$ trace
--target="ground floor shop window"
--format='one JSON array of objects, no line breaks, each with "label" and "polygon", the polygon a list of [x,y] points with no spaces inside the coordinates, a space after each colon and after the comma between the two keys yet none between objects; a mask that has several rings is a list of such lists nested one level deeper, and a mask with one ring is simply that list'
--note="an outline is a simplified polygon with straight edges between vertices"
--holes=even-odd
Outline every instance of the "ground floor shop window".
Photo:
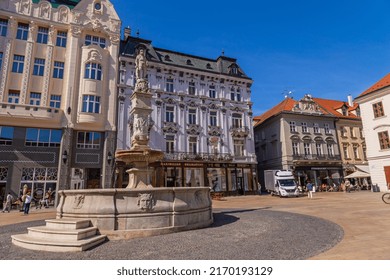
[{"label": "ground floor shop window", "polygon": [[197,187],[204,186],[204,175],[203,168],[186,168],[185,171],[185,181],[186,187]]},{"label": "ground floor shop window", "polygon": [[226,191],[227,187],[226,182],[226,175],[225,168],[209,168],[208,170],[208,174],[207,176],[211,190],[217,192],[222,191]]},{"label": "ground floor shop window", "polygon": [[27,186],[28,190],[32,195],[33,199],[37,202],[44,197],[45,193],[49,191],[52,192],[51,199],[54,199],[54,191],[56,190],[58,170],[57,168],[23,168],[21,182],[19,192],[19,196],[23,195],[23,190],[24,186]]}]

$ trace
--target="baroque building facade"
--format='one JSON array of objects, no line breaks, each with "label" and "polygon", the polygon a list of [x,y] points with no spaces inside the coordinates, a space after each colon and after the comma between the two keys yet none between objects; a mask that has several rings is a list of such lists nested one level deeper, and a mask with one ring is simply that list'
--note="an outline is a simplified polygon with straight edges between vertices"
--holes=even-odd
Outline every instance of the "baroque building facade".
[{"label": "baroque building facade", "polygon": [[47,189],[84,188],[109,187],[111,183],[116,134],[117,60],[119,48],[121,22],[112,4],[107,0],[62,0],[50,1],[28,0],[0,1],[0,61],[2,70],[0,75],[0,186],[2,193],[10,191],[17,197],[20,193],[22,186],[27,185],[37,200]]},{"label": "baroque building facade", "polygon": [[372,183],[378,186],[382,192],[388,191],[390,187],[390,118],[389,114],[390,110],[390,74],[388,74],[368,89],[359,95],[355,100],[360,106],[363,125],[363,130],[366,137],[367,147],[367,156]]},{"label": "baroque building facade", "polygon": [[299,185],[304,186],[309,179],[316,187],[331,180],[336,183],[339,183],[343,175],[343,164],[339,148],[334,115],[329,112],[318,104],[310,95],[305,95],[301,100],[296,101],[291,98],[287,98],[263,114],[254,118],[254,127],[256,151],[258,162],[258,172],[261,184],[264,184],[264,170],[275,170],[280,169],[293,171]]},{"label": "baroque building facade", "polygon": [[[236,59],[223,56],[213,59],[205,58],[154,47],[151,41],[130,36],[130,29],[126,27],[124,40],[122,41],[119,59],[119,76],[118,133],[117,146],[120,151],[131,148],[132,122],[129,118],[132,104],[130,100],[135,84],[135,59],[140,50],[145,51],[147,60],[147,76],[152,95],[152,117],[153,123],[150,127],[150,147],[164,151],[164,159],[153,166],[156,181],[154,183],[155,187],[210,186],[213,191],[231,194],[254,193],[257,189],[256,161],[253,136],[251,90],[252,81],[239,66]],[[128,185],[124,166],[118,166],[118,174],[117,183],[119,187]]]}]

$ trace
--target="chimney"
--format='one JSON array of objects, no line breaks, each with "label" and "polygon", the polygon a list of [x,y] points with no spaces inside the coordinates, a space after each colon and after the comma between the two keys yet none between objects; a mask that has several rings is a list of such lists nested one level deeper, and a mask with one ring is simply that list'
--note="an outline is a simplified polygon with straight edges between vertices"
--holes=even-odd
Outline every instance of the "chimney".
[{"label": "chimney", "polygon": [[349,94],[348,97],[348,104],[351,108],[353,105],[352,96]]},{"label": "chimney", "polygon": [[131,32],[131,28],[128,26],[124,28],[124,37],[125,41],[129,36],[130,38]]}]

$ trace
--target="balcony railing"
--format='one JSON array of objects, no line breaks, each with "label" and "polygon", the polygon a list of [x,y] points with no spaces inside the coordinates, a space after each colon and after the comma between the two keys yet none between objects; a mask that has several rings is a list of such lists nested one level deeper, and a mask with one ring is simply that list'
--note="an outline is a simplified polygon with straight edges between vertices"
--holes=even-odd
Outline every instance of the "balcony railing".
[{"label": "balcony railing", "polygon": [[331,160],[337,161],[335,160],[341,160],[341,156],[339,155],[309,155],[300,154],[296,155],[293,155],[293,160],[318,160],[322,161]]},{"label": "balcony railing", "polygon": [[249,134],[249,127],[245,126],[241,127],[232,126],[230,129],[230,131],[233,137],[247,137]]},{"label": "balcony railing", "polygon": [[177,152],[173,152],[171,153],[165,153],[164,158],[166,160],[170,160],[185,161],[189,160],[196,161],[232,161],[233,159],[232,155],[227,153],[215,153],[217,154],[209,153],[195,153]]}]

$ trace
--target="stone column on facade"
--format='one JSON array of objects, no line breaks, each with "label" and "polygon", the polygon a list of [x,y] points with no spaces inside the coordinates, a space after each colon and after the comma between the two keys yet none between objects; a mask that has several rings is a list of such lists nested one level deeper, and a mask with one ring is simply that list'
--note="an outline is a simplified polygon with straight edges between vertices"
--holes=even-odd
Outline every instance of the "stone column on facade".
[{"label": "stone column on facade", "polygon": [[6,40],[6,44],[5,51],[3,55],[2,70],[1,78],[0,91],[0,102],[4,102],[5,96],[6,96],[5,92],[7,88],[7,85],[9,73],[9,68],[11,55],[11,51],[12,51],[15,38],[16,28],[17,23],[14,17],[10,17],[9,20],[9,26],[7,35]]},{"label": "stone column on facade", "polygon": [[23,75],[20,93],[21,104],[26,104],[26,99],[29,87],[30,74],[31,70],[34,67],[31,67],[32,63],[34,48],[34,38],[36,37],[37,25],[32,20],[29,25],[29,30],[25,53],[25,62]]},{"label": "stone column on facade", "polygon": [[46,54],[45,69],[43,80],[42,97],[42,106],[47,107],[50,99],[49,95],[48,97],[49,91],[50,75],[52,68],[52,62],[54,47],[54,39],[55,28],[52,26],[50,26],[48,40],[47,49]]}]

